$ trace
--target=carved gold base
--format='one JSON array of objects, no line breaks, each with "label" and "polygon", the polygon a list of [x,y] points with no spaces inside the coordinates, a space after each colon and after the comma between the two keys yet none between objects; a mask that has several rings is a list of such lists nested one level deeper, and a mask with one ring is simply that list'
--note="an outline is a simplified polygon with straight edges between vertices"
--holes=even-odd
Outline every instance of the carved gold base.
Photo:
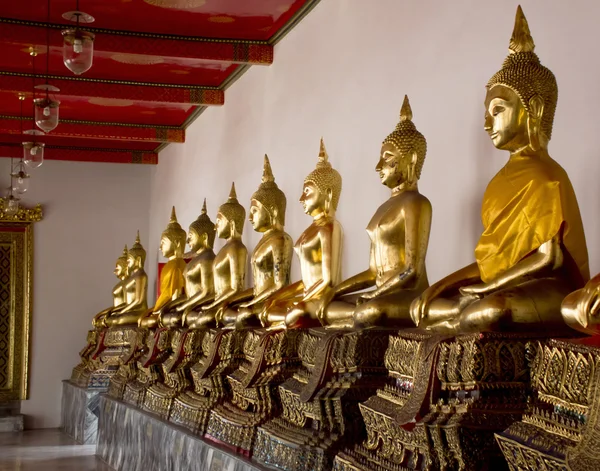
[{"label": "carved gold base", "polygon": [[199,359],[190,369],[194,391],[184,391],[172,400],[169,421],[187,428],[195,433],[201,434],[205,433],[210,411],[224,400],[228,391],[226,377],[236,365],[240,355],[240,342],[244,333],[233,330],[224,331],[216,329],[211,329],[199,335],[203,336],[198,341],[201,345],[202,354]]},{"label": "carved gold base", "polygon": [[367,429],[367,440],[358,446],[347,448],[336,457],[335,470],[368,469],[381,471],[420,470],[478,470],[507,469],[493,436],[521,418],[529,400],[531,359],[536,340],[524,335],[491,333],[464,335],[452,338],[412,331],[399,333],[391,338],[386,357],[386,366],[390,372],[388,382],[371,398],[360,406],[362,417]]},{"label": "carved gold base", "polygon": [[270,332],[263,329],[246,332],[242,348],[243,356],[239,368],[227,377],[231,392],[231,396],[218,406],[210,415],[206,433],[207,437],[211,438],[230,446],[238,452],[251,456],[257,427],[273,417],[280,411],[277,387],[294,372],[299,362],[297,354],[297,341],[301,331],[297,330]]},{"label": "carved gold base", "polygon": [[360,418],[359,403],[369,398],[383,383],[386,372],[383,361],[391,329],[343,330],[311,329],[301,334],[298,344],[298,353],[303,365],[279,387],[279,395],[283,414],[258,428],[253,457],[260,462],[288,471],[309,469],[317,471],[331,470],[334,456],[342,446],[361,442],[365,436],[364,426]]},{"label": "carved gold base", "polygon": [[577,340],[552,340],[536,343],[536,353],[532,369],[533,396],[529,406],[521,421],[513,424],[496,437],[511,470],[543,470],[588,471],[600,469],[600,374],[600,348],[593,345],[598,345],[598,339],[590,338]]}]

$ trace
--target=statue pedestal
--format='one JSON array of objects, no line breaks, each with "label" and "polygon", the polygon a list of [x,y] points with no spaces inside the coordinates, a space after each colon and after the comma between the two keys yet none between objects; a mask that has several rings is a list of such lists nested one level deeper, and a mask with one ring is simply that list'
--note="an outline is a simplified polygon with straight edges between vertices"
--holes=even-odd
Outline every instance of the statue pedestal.
[{"label": "statue pedestal", "polygon": [[180,470],[210,471],[221,470],[250,471],[262,471],[243,457],[236,456],[207,442],[184,429],[164,421],[158,417],[108,396],[101,395],[99,405],[99,426],[97,455],[117,471]]},{"label": "statue pedestal", "polygon": [[201,337],[202,353],[199,360],[190,369],[193,385],[193,390],[183,392],[174,398],[169,415],[170,422],[183,426],[195,433],[203,435],[205,431],[210,411],[224,400],[228,391],[226,379],[227,375],[235,368],[240,357],[240,346],[246,331],[211,329],[197,333]]},{"label": "statue pedestal", "polygon": [[163,338],[161,343],[167,343],[171,345],[169,357],[161,363],[163,382],[157,382],[153,384],[146,390],[143,405],[143,409],[156,414],[163,419],[168,420],[175,397],[189,388],[192,385],[188,365],[197,361],[200,354],[202,335],[197,331],[179,329],[170,331],[165,329],[161,334]]},{"label": "statue pedestal", "polygon": [[297,354],[297,346],[300,330],[294,330],[269,332],[264,329],[247,331],[242,347],[242,357],[239,368],[227,377],[232,394],[223,404],[219,404],[210,414],[206,432],[206,436],[228,445],[247,456],[251,455],[258,426],[272,418],[280,411],[277,387],[291,375],[299,362]]},{"label": "statue pedestal", "polygon": [[391,329],[339,330],[316,328],[301,333],[298,343],[298,354],[302,364],[294,374],[278,388],[283,414],[258,428],[255,441],[253,457],[264,464],[288,471],[314,470],[318,471],[331,469],[333,458],[340,447],[361,442],[366,435],[359,411],[359,403],[366,400],[382,386],[387,373],[383,361]]},{"label": "statue pedestal", "polygon": [[61,428],[64,432],[72,437],[80,444],[95,444],[97,441],[98,419],[95,413],[101,391],[97,389],[86,389],[72,383],[66,379],[63,383]]},{"label": "statue pedestal", "polygon": [[600,469],[600,356],[597,337],[577,340],[552,340],[537,343],[535,359],[532,368],[532,383],[533,391],[531,403],[521,421],[514,423],[496,437],[506,459],[513,469],[532,471],[540,469],[565,470],[593,470]]},{"label": "statue pedestal", "polygon": [[453,338],[400,331],[390,342],[390,347],[386,355],[386,364],[390,372],[390,382],[373,397],[359,407],[367,428],[367,439],[360,445],[346,449],[336,457],[334,469],[340,471],[371,469],[380,471],[458,469],[508,469],[494,440],[494,435],[520,419],[527,405],[530,388],[530,367],[535,341],[531,335],[490,333],[462,335]]}]

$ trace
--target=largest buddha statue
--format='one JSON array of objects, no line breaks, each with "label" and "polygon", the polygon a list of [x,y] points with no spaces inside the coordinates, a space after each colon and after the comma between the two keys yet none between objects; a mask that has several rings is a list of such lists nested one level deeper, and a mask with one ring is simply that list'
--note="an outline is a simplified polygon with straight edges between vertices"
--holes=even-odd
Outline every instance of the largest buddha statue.
[{"label": "largest buddha statue", "polygon": [[495,147],[510,152],[509,160],[490,182],[484,194],[481,213],[484,230],[475,249],[476,262],[444,278],[427,289],[411,306],[411,315],[417,325],[440,331],[459,332],[555,329],[565,325],[560,312],[561,301],[568,293],[583,286],[589,278],[588,258],[582,222],[574,190],[565,171],[548,153],[558,94],[556,80],[551,71],[542,65],[534,50],[534,45],[525,16],[519,6],[507,58],[502,67],[488,82],[485,103],[485,127]]}]

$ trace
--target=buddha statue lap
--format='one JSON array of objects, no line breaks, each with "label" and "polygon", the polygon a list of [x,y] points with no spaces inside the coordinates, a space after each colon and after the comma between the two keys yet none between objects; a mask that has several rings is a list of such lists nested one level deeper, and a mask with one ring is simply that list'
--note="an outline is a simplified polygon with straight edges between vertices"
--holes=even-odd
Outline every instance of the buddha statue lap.
[{"label": "buddha statue lap", "polygon": [[568,293],[582,287],[589,278],[588,258],[583,226],[575,194],[566,172],[548,153],[547,148],[551,135],[558,94],[556,80],[551,71],[540,64],[525,17],[519,9],[509,49],[510,53],[502,67],[487,83],[485,127],[495,147],[510,152],[509,160],[490,182],[484,195],[482,207],[483,233],[475,250],[476,262],[448,276],[429,287],[411,305],[411,315],[418,326],[444,332],[513,331],[564,331],[565,323],[560,313],[561,302]]},{"label": "buddha statue lap", "polygon": [[300,199],[306,213],[313,218],[313,222],[302,234],[296,242],[294,248],[299,259],[302,279],[278,291],[270,297],[259,316],[263,325],[269,325],[273,329],[307,327],[321,325],[317,315],[322,296],[341,280],[342,227],[335,218],[335,214],[341,193],[342,181],[340,174],[331,165],[322,139],[321,141],[319,160],[315,170],[306,177]]},{"label": "buddha statue lap", "polygon": [[[276,388],[288,375],[287,367],[290,362],[288,352],[295,356],[295,349],[288,348],[293,341],[283,332],[267,337],[269,361],[265,361],[264,354],[267,350],[256,348],[265,334],[264,329],[240,332],[242,328],[259,325],[258,317],[265,303],[271,296],[289,283],[293,248],[293,240],[284,230],[286,203],[286,198],[275,182],[267,155],[265,155],[262,183],[252,197],[249,219],[256,231],[264,234],[254,249],[251,259],[255,287],[244,294],[251,299],[239,304],[230,304],[224,314],[224,325],[235,325],[239,333],[242,352],[242,363],[226,378],[233,395],[211,412],[207,427],[206,436],[234,447],[249,455],[256,427],[277,411],[276,400]],[[256,383],[250,385],[247,380],[255,369]]]},{"label": "buddha statue lap", "polygon": [[157,414],[166,419],[169,413],[172,401],[176,395],[191,385],[186,369],[189,364],[197,359],[199,353],[195,339],[194,332],[182,328],[183,312],[190,306],[211,300],[214,296],[213,267],[215,256],[213,249],[215,237],[215,226],[207,214],[205,199],[200,216],[189,226],[188,237],[187,241],[194,255],[186,266],[183,272],[185,280],[185,291],[183,295],[163,308],[158,320],[159,329],[156,334],[163,335],[164,339],[156,339],[156,351],[162,346],[170,345],[168,358],[161,364],[163,381],[154,383],[147,389],[144,399],[144,408]]},{"label": "buddha statue lap", "polygon": [[[414,326],[409,313],[410,302],[428,286],[425,262],[431,224],[432,210],[429,200],[418,192],[418,183],[426,152],[426,140],[412,122],[412,111],[407,97],[405,97],[397,127],[383,142],[379,161],[376,168],[383,184],[392,190],[392,196],[380,206],[367,226],[367,231],[371,240],[370,261],[368,269],[340,283],[323,298],[319,314],[325,325],[336,327],[364,327],[378,325],[389,327],[394,326],[407,327]],[[349,295],[374,286],[373,290]]]},{"label": "buddha statue lap", "polygon": [[169,416],[170,421],[186,427],[197,433],[204,433],[209,412],[219,402],[224,398],[227,388],[225,379],[237,358],[238,338],[234,330],[222,330],[215,327],[222,322],[224,313],[229,304],[238,301],[240,296],[245,290],[245,274],[247,262],[247,250],[241,239],[245,217],[245,210],[237,199],[233,183],[228,201],[220,206],[215,223],[217,236],[228,240],[217,254],[213,263],[213,274],[215,289],[215,300],[188,307],[184,312],[184,323],[194,335],[196,344],[200,349],[199,359],[190,368],[193,384],[193,390],[183,392],[174,399]]}]

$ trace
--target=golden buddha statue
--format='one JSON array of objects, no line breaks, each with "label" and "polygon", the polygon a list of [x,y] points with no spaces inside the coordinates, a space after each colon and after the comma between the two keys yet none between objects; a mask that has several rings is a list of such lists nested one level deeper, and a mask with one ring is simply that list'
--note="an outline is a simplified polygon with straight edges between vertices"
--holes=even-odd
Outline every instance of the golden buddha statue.
[{"label": "golden buddha statue", "polygon": [[193,256],[184,269],[183,274],[185,281],[185,292],[175,301],[171,302],[168,311],[166,306],[162,309],[163,313],[160,317],[159,324],[166,327],[181,327],[183,314],[189,307],[202,304],[212,300],[214,296],[213,263],[216,255],[213,250],[215,237],[215,225],[207,214],[206,200],[205,198],[200,216],[189,226],[187,242]]},{"label": "golden buddha statue", "polygon": [[105,320],[104,324],[108,327],[137,324],[139,319],[148,311],[147,299],[148,285],[148,278],[144,268],[146,256],[146,251],[140,243],[139,230],[134,245],[129,249],[127,261],[129,275],[124,282],[126,304],[120,308],[115,308]]},{"label": "golden buddha statue", "polygon": [[124,306],[126,302],[125,284],[128,276],[128,249],[126,244],[125,246],[122,255],[117,259],[114,272],[115,276],[120,280],[114,287],[112,292],[113,296],[113,306],[102,311],[95,316],[92,322],[94,328],[100,328],[104,327],[104,322],[107,316],[108,316],[114,311]]},{"label": "golden buddha statue", "polygon": [[[278,290],[289,284],[293,247],[293,242],[291,238],[283,229],[285,222],[286,198],[284,193],[280,190],[275,181],[268,157],[265,154],[262,182],[256,192],[252,195],[249,219],[255,231],[263,233],[262,238],[256,246],[251,258],[251,266],[253,271],[254,287],[241,292],[236,298],[228,302],[228,307],[222,314],[224,325],[230,325],[235,324],[238,328],[255,324],[254,320],[258,321],[258,315],[262,310],[265,301]],[[235,307],[234,303],[246,300]]]},{"label": "golden buddha statue", "polygon": [[[362,272],[340,283],[323,297],[318,313],[324,324],[336,327],[363,327],[375,325],[413,326],[409,310],[411,301],[428,286],[428,281],[425,262],[431,224],[432,210],[429,200],[418,192],[418,183],[426,153],[426,140],[412,122],[412,111],[407,97],[405,96],[400,115],[400,120],[396,128],[383,142],[379,161],[375,169],[379,173],[382,183],[393,191],[391,197],[379,207],[367,226],[367,230],[371,243],[369,268]],[[374,290],[347,295],[374,286]]]},{"label": "golden buddha statue", "polygon": [[555,77],[550,70],[540,64],[524,13],[519,6],[509,49],[510,53],[500,70],[488,82],[485,103],[485,128],[496,148],[509,151],[510,159],[490,182],[485,192],[482,207],[483,233],[475,250],[476,262],[450,275],[429,287],[411,306],[411,315],[417,325],[441,331],[460,332],[555,329],[565,325],[560,313],[561,302],[568,293],[583,286],[589,278],[588,257],[583,227],[574,190],[564,169],[548,155],[547,146],[550,140],[558,93]]},{"label": "golden buddha statue", "polygon": [[184,310],[184,323],[192,329],[203,329],[214,327],[217,321],[216,316],[230,302],[245,289],[245,276],[247,260],[247,250],[241,239],[245,218],[245,208],[238,202],[234,183],[232,185],[228,201],[220,206],[217,215],[215,227],[217,236],[227,240],[226,244],[220,250],[213,261],[213,272],[215,295],[214,301],[202,305],[202,302],[193,304]]},{"label": "golden buddha statue", "polygon": [[160,279],[160,295],[151,311],[139,321],[139,327],[144,328],[155,328],[162,313],[168,311],[173,305],[177,305],[180,297],[184,295],[184,289],[185,283],[184,272],[186,265],[183,256],[186,240],[186,234],[178,222],[176,215],[175,207],[173,206],[169,223],[167,227],[163,232],[161,236],[160,249],[164,257],[168,259],[161,272]]},{"label": "golden buddha statue", "polygon": [[313,218],[313,223],[301,234],[294,247],[299,259],[302,279],[280,290],[270,297],[259,315],[262,324],[278,328],[308,327],[314,325],[320,325],[317,316],[321,298],[327,290],[339,283],[341,275],[342,227],[335,218],[335,212],[337,208],[342,188],[342,177],[331,165],[322,138],[321,140],[319,158],[316,168],[305,179],[300,200],[304,207],[304,211]]}]

